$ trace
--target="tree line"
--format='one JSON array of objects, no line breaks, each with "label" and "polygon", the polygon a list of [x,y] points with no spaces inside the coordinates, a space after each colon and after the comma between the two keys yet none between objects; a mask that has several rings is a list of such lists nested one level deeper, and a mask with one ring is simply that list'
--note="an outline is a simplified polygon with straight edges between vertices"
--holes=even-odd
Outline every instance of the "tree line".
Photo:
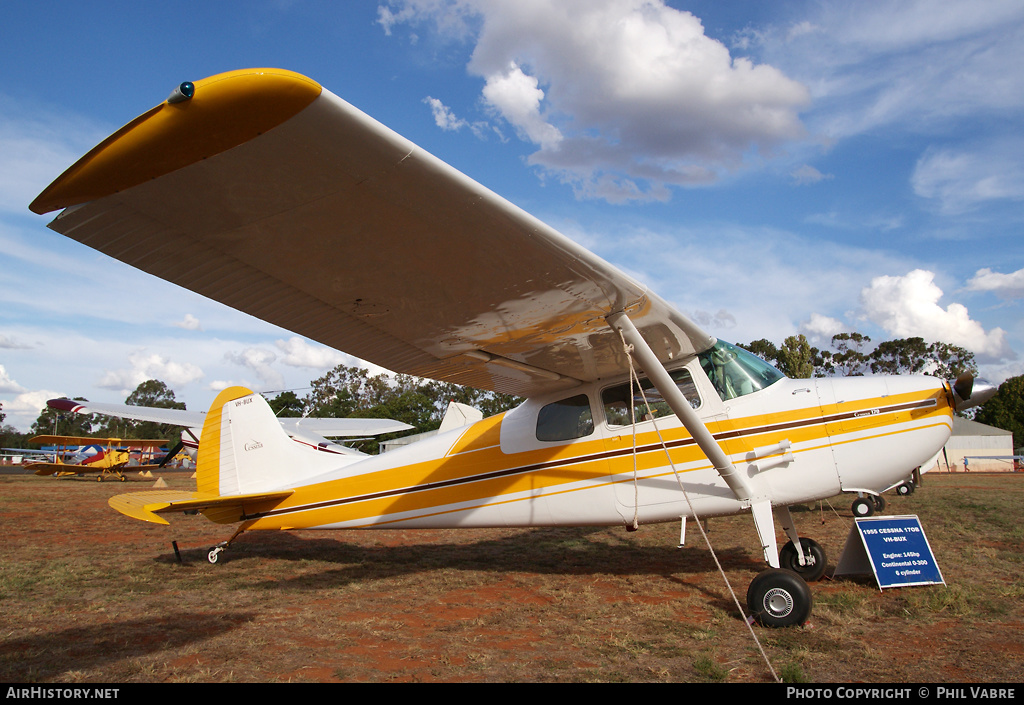
[{"label": "tree line", "polygon": [[[291,390],[277,392],[274,396],[264,395],[275,414],[280,417],[323,417],[390,418],[410,424],[414,430],[363,441],[361,448],[368,452],[376,452],[380,440],[438,429],[450,401],[470,405],[480,410],[486,417],[508,410],[523,401],[517,397],[404,375],[374,374],[363,368],[339,365],[319,378],[311,381],[309,393],[301,397]],[[21,433],[11,426],[0,426],[0,440],[4,447],[26,448],[29,439],[38,435],[59,435],[105,437],[124,439],[167,439],[172,445],[177,442],[182,428],[153,422],[136,421],[106,416],[65,412],[45,407],[27,433]],[[175,393],[161,380],[146,380],[124,399],[127,405],[162,408],[185,409],[186,405],[176,399]],[[0,422],[5,417],[0,406]],[[75,401],[87,401],[80,396]]]},{"label": "tree line", "polygon": [[855,332],[838,334],[832,337],[830,348],[822,350],[812,346],[803,334],[787,337],[780,347],[764,338],[740,346],[774,365],[788,377],[796,379],[803,378],[837,376],[858,376],[870,374],[900,375],[905,374],[927,374],[946,379],[953,379],[965,372],[977,375],[977,367],[973,353],[961,347],[941,342],[928,344],[921,337],[914,337],[884,341],[871,348],[871,337]]}]

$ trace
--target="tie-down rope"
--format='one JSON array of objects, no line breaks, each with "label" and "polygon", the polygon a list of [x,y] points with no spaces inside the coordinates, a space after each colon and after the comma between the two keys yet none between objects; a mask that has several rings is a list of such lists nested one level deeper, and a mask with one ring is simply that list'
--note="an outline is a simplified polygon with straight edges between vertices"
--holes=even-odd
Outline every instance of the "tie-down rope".
[{"label": "tie-down rope", "polygon": [[705,531],[699,516],[697,515],[659,428],[652,409],[636,373],[633,356],[634,346],[626,343],[623,333],[619,331],[625,353],[629,361],[630,373],[630,416],[632,424],[633,448],[634,519],[633,530],[638,529],[638,507],[639,503],[638,490],[637,438],[634,389],[638,389],[645,407],[652,420],[653,427],[692,516],[700,531],[726,586],[773,678],[777,682],[781,682],[752,627],[751,620],[747,617],[735,592],[715,552]]}]

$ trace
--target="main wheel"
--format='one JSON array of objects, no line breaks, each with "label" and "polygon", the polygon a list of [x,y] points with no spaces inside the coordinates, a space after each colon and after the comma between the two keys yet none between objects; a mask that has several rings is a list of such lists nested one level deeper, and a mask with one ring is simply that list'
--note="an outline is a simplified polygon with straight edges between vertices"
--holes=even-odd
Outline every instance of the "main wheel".
[{"label": "main wheel", "polygon": [[784,627],[802,624],[809,618],[812,607],[812,598],[810,589],[805,581],[797,574],[789,570],[772,568],[764,571],[756,576],[749,586],[747,594],[747,605],[752,615],[765,627]]},{"label": "main wheel", "polygon": [[872,516],[875,510],[875,506],[873,502],[865,498],[858,498],[851,504],[851,509],[855,517],[859,518]]},{"label": "main wheel", "polygon": [[904,496],[908,496],[913,494],[915,488],[912,482],[904,482],[896,487],[895,491],[899,495]]},{"label": "main wheel", "polygon": [[884,497],[880,495],[875,496],[871,496],[870,499],[873,503],[875,507],[875,511],[879,513],[883,512],[886,506],[886,502]]},{"label": "main wheel", "polygon": [[815,540],[801,537],[800,542],[804,553],[805,565],[800,565],[798,552],[794,543],[790,541],[779,551],[780,567],[792,571],[799,575],[807,582],[815,582],[823,576],[826,568],[826,558],[824,550]]}]

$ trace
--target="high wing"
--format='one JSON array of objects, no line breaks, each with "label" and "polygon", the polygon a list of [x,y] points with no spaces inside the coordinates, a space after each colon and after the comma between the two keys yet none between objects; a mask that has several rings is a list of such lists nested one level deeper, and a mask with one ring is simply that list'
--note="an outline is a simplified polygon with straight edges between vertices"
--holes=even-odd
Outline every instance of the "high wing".
[{"label": "high wing", "polygon": [[628,367],[620,336],[610,329],[605,317],[626,311],[662,362],[691,355],[713,346],[714,339],[646,288],[556,231],[372,119],[306,77],[283,70],[257,69],[226,73],[183,86],[172,98],[125,126],[72,166],[32,203],[37,214],[64,208],[49,227],[143,270],[282,327],[391,370],[493,391],[530,396],[621,373]]},{"label": "high wing", "polygon": [[206,416],[205,412],[198,412],[176,409],[137,406],[124,404],[95,403],[87,401],[60,399],[52,399],[47,401],[47,406],[58,410],[86,414],[98,414],[133,420],[145,421],[184,427],[202,427]]},{"label": "high wing", "polygon": [[[49,407],[64,411],[105,415],[134,420],[147,421],[191,428],[202,428],[207,413],[175,409],[136,406],[123,404],[98,403],[76,400],[54,399],[46,401]],[[349,418],[279,418],[282,426],[291,436],[304,431],[326,438],[353,437],[391,433],[412,429],[411,425],[391,419]]]}]

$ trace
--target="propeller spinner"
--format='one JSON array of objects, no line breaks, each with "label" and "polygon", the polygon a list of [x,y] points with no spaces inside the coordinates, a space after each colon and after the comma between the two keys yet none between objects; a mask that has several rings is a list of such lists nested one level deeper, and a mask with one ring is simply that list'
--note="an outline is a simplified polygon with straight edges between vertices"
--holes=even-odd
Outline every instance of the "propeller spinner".
[{"label": "propeller spinner", "polygon": [[997,387],[983,380],[976,380],[970,372],[964,372],[954,380],[950,382],[956,401],[956,409],[960,411],[982,405],[996,393]]}]

